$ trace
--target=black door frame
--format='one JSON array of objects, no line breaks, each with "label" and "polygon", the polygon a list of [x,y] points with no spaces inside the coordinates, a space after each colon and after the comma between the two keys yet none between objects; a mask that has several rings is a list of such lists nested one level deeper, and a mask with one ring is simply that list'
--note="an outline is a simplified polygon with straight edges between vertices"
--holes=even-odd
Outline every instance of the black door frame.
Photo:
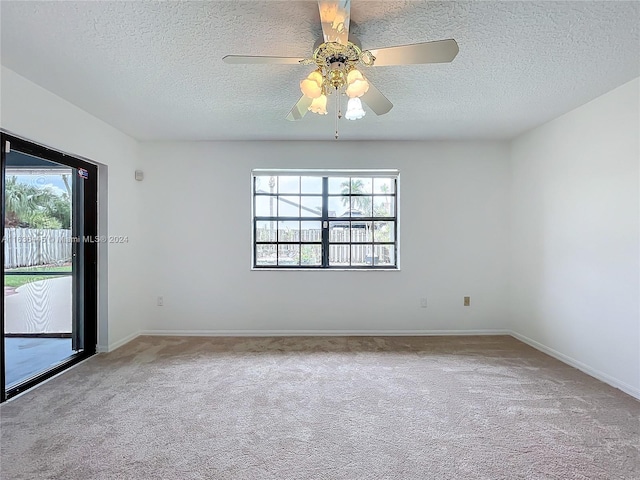
[{"label": "black door frame", "polygon": [[[96,165],[79,158],[4,132],[0,134],[1,142],[1,189],[2,239],[4,239],[6,150],[8,142],[11,149],[75,168],[87,170],[87,178],[75,180],[83,182],[84,190],[83,214],[84,220],[83,231],[79,233],[74,244],[74,253],[79,253],[78,272],[74,272],[74,285],[78,285],[82,290],[82,295],[74,295],[78,298],[73,307],[78,309],[83,319],[82,325],[84,336],[84,349],[63,363],[30,378],[8,390],[5,384],[5,370],[6,364],[4,342],[5,337],[4,312],[4,301],[0,302],[0,403],[48,379],[96,353],[97,337],[97,255],[97,218],[98,206],[97,201],[98,169]],[[3,280],[4,278],[4,243],[0,249],[0,265]]]}]

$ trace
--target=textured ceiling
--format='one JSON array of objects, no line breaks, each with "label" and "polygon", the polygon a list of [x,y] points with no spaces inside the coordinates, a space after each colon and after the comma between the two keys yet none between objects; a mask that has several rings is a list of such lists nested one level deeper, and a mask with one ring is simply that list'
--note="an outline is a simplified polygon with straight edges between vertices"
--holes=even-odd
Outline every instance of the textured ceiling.
[{"label": "textured ceiling", "polygon": [[[300,96],[298,82],[312,70],[312,66],[227,65],[220,60],[226,53],[309,57],[321,31],[316,1],[292,1],[124,2],[120,1],[74,2],[1,1],[1,64],[140,140],[305,139],[333,139],[334,117],[309,114],[299,122],[287,122],[284,117]],[[509,138],[560,115],[640,75],[640,3],[612,1],[535,2],[531,1],[479,2],[385,1],[352,0],[352,32],[366,49],[451,38],[458,40],[460,52],[452,64],[376,67],[365,70],[368,77],[395,105],[387,115],[377,117],[371,111],[359,122],[340,121],[342,139],[438,139]]]}]

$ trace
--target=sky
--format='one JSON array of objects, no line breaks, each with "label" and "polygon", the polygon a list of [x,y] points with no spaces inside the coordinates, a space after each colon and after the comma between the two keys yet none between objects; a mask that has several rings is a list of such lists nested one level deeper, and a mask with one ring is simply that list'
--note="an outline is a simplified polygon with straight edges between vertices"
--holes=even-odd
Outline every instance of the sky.
[{"label": "sky", "polygon": [[[277,200],[272,201],[267,197],[256,197],[256,216],[273,216],[276,210],[278,216],[297,216],[301,214],[299,208],[302,204],[303,216],[321,216],[322,202],[322,176],[296,176],[281,175],[273,177],[265,176],[256,176],[256,191],[281,195]],[[328,177],[328,204],[329,216],[349,216],[349,210],[362,210],[361,206],[356,203],[352,205],[345,204],[343,195],[344,185],[350,182],[358,182],[361,186],[361,193],[382,193],[393,192],[394,180],[390,178],[380,177],[364,177],[360,178],[352,177]],[[391,197],[376,197],[373,203],[389,204],[393,203]],[[373,211],[362,212],[362,215],[371,216]],[[272,177],[274,181],[273,187],[269,187],[269,182]],[[299,193],[314,195],[300,197]]]}]

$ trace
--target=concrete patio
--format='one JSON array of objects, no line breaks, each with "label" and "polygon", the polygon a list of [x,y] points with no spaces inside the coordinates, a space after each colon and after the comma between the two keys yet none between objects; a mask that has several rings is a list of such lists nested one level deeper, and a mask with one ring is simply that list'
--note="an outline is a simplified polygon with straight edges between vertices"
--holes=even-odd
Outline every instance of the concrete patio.
[{"label": "concrete patio", "polygon": [[17,288],[5,288],[4,294],[5,308],[5,333],[11,335],[5,338],[6,378],[7,387],[16,384],[40,372],[47,370],[75,353],[72,349],[72,338],[46,338],[34,336],[40,334],[72,334],[72,279],[70,275],[27,283]]},{"label": "concrete patio", "polygon": [[72,279],[70,275],[57,278],[49,279],[28,283],[13,290],[5,290],[5,332],[9,334],[72,333]]}]

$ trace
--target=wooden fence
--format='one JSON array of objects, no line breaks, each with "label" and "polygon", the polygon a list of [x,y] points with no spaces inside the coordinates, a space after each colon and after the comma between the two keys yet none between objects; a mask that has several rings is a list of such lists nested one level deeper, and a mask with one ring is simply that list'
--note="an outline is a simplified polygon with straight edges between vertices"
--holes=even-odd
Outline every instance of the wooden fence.
[{"label": "wooden fence", "polygon": [[[273,229],[265,228],[258,228],[256,231],[257,241],[271,241],[275,242],[276,240],[288,242],[321,242],[322,236],[322,229],[301,229],[281,230],[279,231],[274,228]],[[333,228],[329,230],[329,242],[336,242],[371,243],[373,239],[373,233],[370,228]],[[387,237],[383,237],[383,232],[377,232],[376,237],[377,241],[387,241]],[[278,233],[281,236],[277,238]]]},{"label": "wooden fence", "polygon": [[[331,265],[362,265],[371,264],[372,261],[376,263],[390,263],[389,246],[371,246],[375,234],[378,241],[387,241],[379,231],[378,235],[369,228],[335,228],[329,230],[329,256]],[[309,242],[322,242],[322,230],[318,229],[286,230],[280,230],[280,239],[276,238],[279,232],[275,229],[259,228],[256,232],[256,240],[260,241]],[[282,263],[282,257],[291,256],[296,264],[299,250],[299,245],[280,245],[277,253],[278,263]],[[275,246],[272,250],[267,247],[262,249],[268,258],[262,258],[260,263],[276,264],[276,257]],[[315,264],[320,262],[318,249],[317,258],[310,263]],[[337,244],[333,242],[353,242],[350,244]]]},{"label": "wooden fence", "polygon": [[72,254],[72,239],[70,230],[62,229],[5,228],[5,236],[3,240],[5,257],[4,262],[5,269],[12,268],[45,265],[57,265],[71,262]]}]

